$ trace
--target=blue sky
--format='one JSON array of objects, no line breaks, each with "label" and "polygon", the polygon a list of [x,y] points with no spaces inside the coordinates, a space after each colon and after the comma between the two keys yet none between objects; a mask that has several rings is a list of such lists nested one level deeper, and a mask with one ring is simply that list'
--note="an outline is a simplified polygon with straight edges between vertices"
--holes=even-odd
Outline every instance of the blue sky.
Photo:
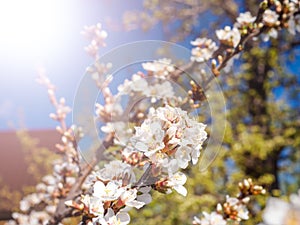
[{"label": "blue sky", "polygon": [[[35,82],[38,67],[42,66],[46,68],[48,76],[57,87],[57,95],[66,97],[68,104],[72,105],[73,98],[80,80],[84,74],[87,66],[92,63],[92,59],[82,49],[89,43],[80,33],[85,25],[90,25],[101,22],[109,34],[106,47],[102,49],[101,55],[119,45],[134,41],[150,39],[163,39],[162,35],[158,28],[146,33],[138,31],[125,32],[117,29],[109,29],[106,21],[120,22],[123,12],[127,10],[137,10],[141,8],[141,1],[131,1],[121,5],[121,1],[95,0],[66,0],[62,1],[56,0],[43,1],[46,5],[41,4],[34,0],[23,1],[29,4],[25,4],[20,0],[0,1],[0,25],[5,28],[0,30],[0,130],[16,128],[23,124],[29,129],[52,128],[56,125],[48,116],[53,109],[48,100],[46,90]],[[22,11],[18,10],[23,7]]]}]

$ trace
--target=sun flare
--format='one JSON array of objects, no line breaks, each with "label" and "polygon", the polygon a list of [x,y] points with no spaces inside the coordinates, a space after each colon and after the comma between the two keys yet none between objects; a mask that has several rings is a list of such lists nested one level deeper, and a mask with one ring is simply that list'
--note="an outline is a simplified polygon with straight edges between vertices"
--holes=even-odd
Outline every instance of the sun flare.
[{"label": "sun flare", "polygon": [[[56,14],[58,5],[57,1],[45,0],[41,1],[41,0],[9,0],[0,2],[0,25],[1,29],[0,44],[2,51],[27,51],[34,53],[43,51],[47,45],[48,41],[52,39],[57,31],[56,28],[58,21]],[[46,48],[52,47],[50,45]]]}]

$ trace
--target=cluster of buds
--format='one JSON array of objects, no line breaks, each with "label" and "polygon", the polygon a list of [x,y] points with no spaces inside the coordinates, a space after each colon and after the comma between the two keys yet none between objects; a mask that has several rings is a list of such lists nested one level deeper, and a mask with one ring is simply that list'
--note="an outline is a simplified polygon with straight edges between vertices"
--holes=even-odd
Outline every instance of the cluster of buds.
[{"label": "cluster of buds", "polygon": [[217,203],[216,211],[209,214],[204,211],[203,216],[200,220],[198,217],[194,217],[193,225],[226,225],[230,220],[232,224],[239,224],[243,220],[249,220],[249,212],[246,206],[249,204],[251,196],[262,195],[266,193],[265,189],[261,186],[254,184],[251,178],[245,179],[238,184],[240,192],[236,197],[232,197],[226,196],[226,201],[223,203]]},{"label": "cluster of buds", "polygon": [[263,194],[263,196],[266,192],[266,191],[263,187],[259,185],[255,185],[252,180],[253,179],[249,178],[238,184],[240,191],[240,193],[238,197],[239,199],[243,199],[245,197],[253,195],[259,195]]},{"label": "cluster of buds", "polygon": [[190,82],[191,88],[188,92],[189,98],[190,98],[189,102],[193,109],[194,108],[198,108],[200,107],[202,102],[206,100],[206,97],[203,88],[202,88],[192,80]]},{"label": "cluster of buds", "polygon": [[98,24],[90,26],[86,26],[84,27],[84,31],[81,33],[91,41],[90,43],[85,49],[88,54],[94,58],[97,59],[99,58],[99,54],[98,52],[100,47],[106,46],[106,44],[104,41],[107,37],[107,32],[102,29],[102,26],[99,22]]},{"label": "cluster of buds", "polygon": [[101,90],[108,86],[111,81],[112,77],[109,73],[110,69],[112,68],[112,64],[110,63],[100,63],[99,61],[95,61],[93,65],[89,66],[86,70],[87,73],[91,75],[92,79],[93,79],[100,90]]}]

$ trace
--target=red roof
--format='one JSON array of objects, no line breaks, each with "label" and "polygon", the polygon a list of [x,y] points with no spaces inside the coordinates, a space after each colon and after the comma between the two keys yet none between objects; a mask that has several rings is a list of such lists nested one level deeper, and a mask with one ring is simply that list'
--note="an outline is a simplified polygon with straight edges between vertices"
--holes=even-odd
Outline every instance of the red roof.
[{"label": "red roof", "polygon": [[[20,141],[17,136],[15,131],[1,131],[0,134],[0,177],[3,182],[11,188],[15,190],[20,190],[22,186],[26,185],[30,185],[34,184],[33,179],[27,172],[27,166],[24,160],[24,152],[21,145]],[[59,140],[59,134],[54,130],[31,130],[33,131],[28,131],[29,135],[39,140],[38,146],[47,148],[51,150],[55,150],[55,145]]]}]

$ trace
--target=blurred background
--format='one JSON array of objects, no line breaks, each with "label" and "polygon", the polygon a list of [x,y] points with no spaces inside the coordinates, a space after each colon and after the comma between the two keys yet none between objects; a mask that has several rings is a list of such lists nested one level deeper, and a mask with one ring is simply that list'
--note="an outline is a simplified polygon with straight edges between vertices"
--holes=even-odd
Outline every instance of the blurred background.
[{"label": "blurred background", "polygon": [[[17,210],[22,196],[33,191],[33,187],[51,168],[51,160],[57,156],[52,152],[59,137],[55,130],[56,124],[47,116],[53,111],[45,89],[35,82],[38,68],[45,68],[50,79],[56,86],[58,95],[66,98],[68,105],[72,106],[74,95],[87,66],[94,61],[82,50],[88,43],[80,33],[85,25],[92,25],[100,22],[108,33],[107,46],[101,49],[101,55],[119,45],[134,41],[150,39],[172,41],[191,49],[190,41],[198,37],[208,37],[216,40],[215,30],[234,23],[239,12],[249,11],[255,16],[260,1],[252,0],[201,0],[168,0],[164,1],[150,0],[124,2],[115,0],[68,0],[62,1],[54,0],[0,1],[0,162],[0,220],[10,218],[12,211]],[[276,39],[272,39],[268,42],[256,41],[248,41],[244,51],[229,70],[221,74],[220,81],[226,99],[227,109],[227,126],[223,146],[218,157],[210,168],[205,172],[199,173],[197,166],[187,171],[190,178],[187,184],[189,194],[186,199],[176,194],[167,195],[155,194],[155,200],[141,212],[132,211],[133,219],[132,224],[191,224],[192,217],[203,211],[212,209],[227,194],[234,194],[237,190],[237,183],[244,178],[250,177],[265,186],[271,196],[287,196],[300,188],[300,137],[299,133],[300,119],[299,91],[300,73],[300,35],[293,36],[283,29]],[[250,209],[255,218],[244,224],[253,224],[261,220],[260,216],[266,197],[259,197]],[[71,123],[71,116],[67,121]]]}]

